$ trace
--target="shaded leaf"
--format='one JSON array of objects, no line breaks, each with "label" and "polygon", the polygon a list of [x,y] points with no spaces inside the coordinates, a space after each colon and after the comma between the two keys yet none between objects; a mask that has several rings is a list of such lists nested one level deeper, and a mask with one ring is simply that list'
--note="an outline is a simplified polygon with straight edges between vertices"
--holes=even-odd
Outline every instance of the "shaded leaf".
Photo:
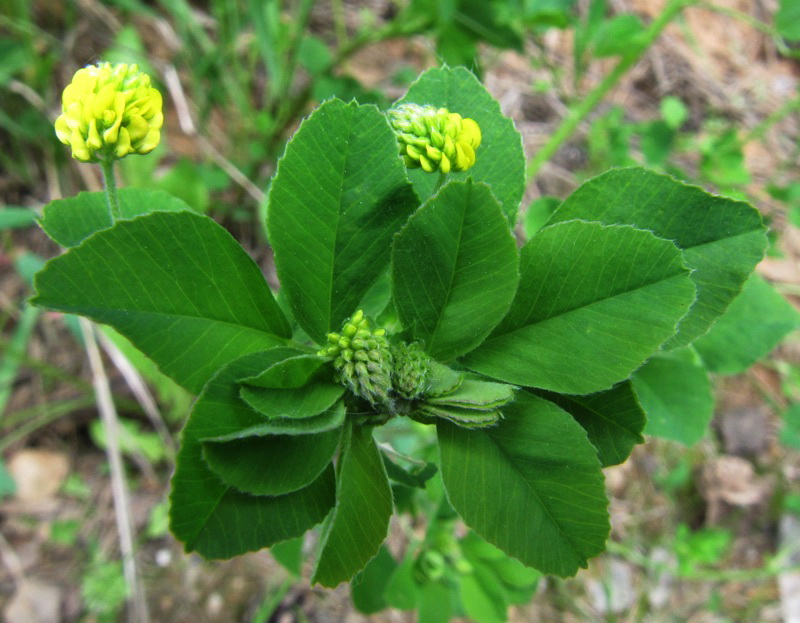
[{"label": "shaded leaf", "polygon": [[603,390],[625,379],[668,339],[694,299],[694,287],[677,248],[669,241],[657,238],[648,232],[625,226],[604,226],[598,223],[571,221],[547,227],[531,239],[521,250],[520,285],[508,315],[479,347],[462,358],[464,365],[485,375],[511,383],[571,394],[584,394]]},{"label": "shaded leaf", "polygon": [[737,374],[744,371],[771,351],[791,331],[800,327],[800,313],[766,281],[757,275],[752,275],[745,284],[742,291],[707,334],[697,339],[693,344],[709,371],[720,374]]},{"label": "shaded leaf", "polygon": [[488,541],[526,565],[562,577],[572,575],[592,557],[603,551],[609,530],[603,479],[596,451],[573,418],[554,404],[526,393],[518,393],[514,402],[504,409],[505,417],[496,427],[480,430],[466,430],[445,422],[438,424],[442,476],[449,501],[468,526]]},{"label": "shaded leaf", "polygon": [[[449,173],[452,179],[465,179],[470,176],[477,182],[486,182],[502,206],[503,212],[511,223],[515,221],[526,183],[525,174],[525,159],[520,135],[509,118],[503,116],[498,103],[473,74],[463,67],[426,70],[410,87],[399,103],[411,103],[443,107],[466,118],[473,118],[481,127],[482,141],[476,152],[477,157],[476,164],[465,173]],[[439,176],[416,169],[408,172],[415,189],[421,199],[425,200],[433,194],[438,183]]]},{"label": "shaded leaf", "polygon": [[[81,192],[75,197],[53,200],[45,206],[39,224],[48,236],[60,245],[68,248],[76,246],[92,234],[98,231],[110,228],[113,224],[109,212],[106,193],[102,192]],[[131,187],[118,189],[118,197],[123,218],[129,219],[155,211],[178,211],[193,210],[188,204],[164,191]]]},{"label": "shaded leaf", "polygon": [[515,240],[501,211],[488,186],[467,182],[450,182],[414,214],[395,238],[392,255],[393,297],[402,325],[411,331],[413,338],[422,341],[428,354],[440,360],[447,360],[467,352],[479,344],[504,316],[513,298],[518,279],[518,258]]},{"label": "shaded leaf", "polygon": [[341,427],[344,422],[346,412],[343,401],[339,401],[330,408],[316,416],[301,418],[272,418],[257,425],[239,430],[233,433],[203,440],[220,442],[270,435],[297,435],[319,433]]},{"label": "shaded leaf", "polygon": [[299,578],[302,572],[303,552],[304,537],[297,537],[292,539],[278,543],[270,548],[270,552],[275,559],[277,561],[294,576]]},{"label": "shaded leaf", "polygon": [[553,402],[572,415],[587,432],[590,440],[596,447],[603,467],[620,464],[628,458],[634,446],[644,442],[642,434],[646,421],[646,416],[629,381],[625,381],[608,390],[589,395],[581,396],[557,394],[550,392],[542,392],[538,394]]},{"label": "shaded leaf", "polygon": [[305,386],[319,369],[328,361],[316,355],[309,355],[303,354],[277,363],[258,375],[240,380],[243,384],[264,388],[299,388]]},{"label": "shaded leaf", "polygon": [[82,315],[115,328],[158,364],[162,371],[188,390],[197,393],[216,370],[236,357],[282,344],[290,334],[289,325],[276,303],[258,267],[227,231],[205,216],[185,212],[157,212],[115,225],[92,236],[63,255],[49,261],[36,278],[35,286],[38,293],[32,302],[39,306]]},{"label": "shaded leaf", "polygon": [[749,204],[710,194],[697,187],[687,185],[667,176],[636,168],[612,170],[585,183],[566,199],[554,216],[551,223],[582,219],[612,224],[627,224],[651,231],[659,237],[674,241],[684,252],[684,261],[692,271],[691,277],[697,287],[697,298],[689,313],[681,322],[678,335],[667,343],[666,349],[685,345],[706,332],[736,296],[747,278],[763,255],[766,244],[765,228],[759,212]]},{"label": "shaded leaf", "polygon": [[387,601],[384,593],[389,582],[398,565],[384,544],[382,545],[377,554],[353,580],[351,586],[351,596],[355,607],[364,614],[374,614],[388,607]]},{"label": "shaded leaf", "polygon": [[388,265],[391,238],[419,203],[407,180],[394,135],[385,118],[375,107],[330,100],[318,108],[302,125],[288,145],[270,187],[267,221],[269,240],[275,251],[276,267],[288,302],[299,325],[318,343],[325,343],[326,334],[335,329],[358,308],[360,302]]},{"label": "shaded leaf", "polygon": [[270,389],[258,387],[242,386],[240,393],[242,399],[252,408],[268,418],[289,418],[296,419],[309,418],[320,414],[332,407],[344,392],[344,386],[337,384],[320,382],[304,387],[292,389]]},{"label": "shaded leaf", "polygon": [[690,445],[700,440],[704,434],[713,415],[714,399],[711,386],[706,369],[694,350],[688,347],[656,355],[632,376],[633,387],[647,416],[646,433]]},{"label": "shaded leaf", "polygon": [[170,528],[174,535],[183,542],[187,551],[197,551],[207,558],[227,558],[273,545],[281,541],[299,536],[324,519],[335,503],[335,482],[333,469],[328,469],[310,486],[293,493],[276,497],[246,495],[224,484],[208,467],[202,457],[202,440],[231,434],[263,422],[263,416],[252,410],[239,398],[237,379],[254,374],[281,360],[299,354],[294,349],[279,348],[244,356],[223,367],[209,382],[198,398],[182,433],[180,450],[171,484]]},{"label": "shaded leaf", "polygon": [[339,440],[339,431],[333,430],[320,434],[252,436],[222,442],[208,441],[203,444],[203,457],[210,469],[226,484],[246,493],[257,495],[280,495],[296,491],[311,484],[331,462]]},{"label": "shaded leaf", "polygon": [[330,588],[349,580],[377,553],[387,534],[389,520],[392,514],[392,494],[381,456],[372,438],[372,427],[349,424],[344,427],[342,447],[337,466],[336,507],[323,528],[318,559],[312,580]]},{"label": "shaded leaf", "polygon": [[428,480],[435,475],[438,469],[435,463],[426,462],[421,465],[414,465],[406,469],[397,464],[384,453],[382,453],[383,460],[386,470],[388,478],[393,481],[404,485],[408,487],[419,488],[424,488]]}]

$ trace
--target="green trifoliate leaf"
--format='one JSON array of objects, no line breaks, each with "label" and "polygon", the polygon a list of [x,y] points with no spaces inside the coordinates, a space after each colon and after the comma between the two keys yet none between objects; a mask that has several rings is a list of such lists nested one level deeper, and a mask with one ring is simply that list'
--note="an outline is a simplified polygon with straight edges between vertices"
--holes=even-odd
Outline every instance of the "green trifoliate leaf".
[{"label": "green trifoliate leaf", "polygon": [[609,528],[603,478],[596,452],[583,430],[570,415],[548,401],[520,391],[512,403],[504,408],[504,418],[494,427],[481,430],[467,430],[442,421],[437,425],[443,480],[450,503],[469,526],[485,539],[528,566],[563,577],[572,575],[592,557],[603,551]]},{"label": "green trifoliate leaf", "polygon": [[323,531],[318,558],[312,581],[331,588],[351,579],[377,553],[387,534],[389,520],[392,514],[392,494],[381,456],[373,440],[371,427],[348,424],[344,427],[342,447],[337,466],[336,508],[327,520]]},{"label": "green trifoliate leaf", "polygon": [[[472,73],[463,68],[443,68],[427,70],[413,83],[398,104],[410,103],[443,107],[464,117],[473,119],[480,128],[482,137],[480,146],[477,152],[475,165],[465,173],[449,173],[456,179],[472,178],[477,182],[484,182],[490,185],[509,221],[514,222],[525,187],[525,159],[520,136],[511,120],[503,116],[498,103],[486,90]],[[437,186],[437,175],[431,175],[419,169],[409,171],[409,176],[418,195],[424,200],[433,194]]]},{"label": "green trifoliate leaf", "polygon": [[[75,197],[53,200],[45,206],[39,224],[48,236],[60,245],[68,248],[76,246],[86,238],[97,231],[109,228],[113,225],[109,212],[106,192],[81,192]],[[156,211],[192,211],[191,207],[183,201],[163,191],[139,188],[120,188],[118,192],[121,213],[124,218],[132,218]]]},{"label": "green trifoliate leaf", "polygon": [[255,496],[245,494],[225,484],[209,469],[202,456],[203,440],[231,435],[263,423],[263,417],[240,400],[237,379],[254,375],[280,361],[298,354],[295,350],[281,348],[247,355],[228,364],[211,379],[197,400],[182,433],[180,450],[172,482],[170,524],[173,534],[184,543],[187,551],[196,551],[209,558],[227,558],[266,547],[301,534],[323,520],[335,503],[335,482],[332,468],[326,469],[314,483],[296,492],[278,496]]},{"label": "green trifoliate leaf", "polygon": [[711,385],[707,371],[697,354],[690,346],[656,355],[634,373],[632,378],[633,388],[647,416],[646,433],[674,440],[690,445],[700,440],[704,434],[713,415],[714,399]]},{"label": "green trifoliate leaf", "polygon": [[289,324],[275,301],[259,268],[228,232],[207,217],[184,211],[154,213],[118,223],[112,228],[98,232],[65,254],[50,261],[36,277],[37,296],[32,300],[38,306],[86,316],[98,322],[111,325],[159,365],[162,371],[188,390],[197,393],[213,373],[228,362],[239,356],[283,344],[290,335]]},{"label": "green trifoliate leaf", "polygon": [[403,163],[397,155],[396,138],[384,115],[374,107],[332,100],[323,104],[303,123],[287,147],[270,188],[267,221],[269,240],[275,251],[275,262],[282,287],[298,324],[319,344],[324,344],[327,333],[340,325],[357,308],[365,295],[388,266],[391,238],[419,203],[407,180]]},{"label": "green trifoliate leaf", "polygon": [[339,430],[333,430],[317,434],[254,436],[226,441],[206,441],[203,445],[203,457],[211,470],[226,484],[246,493],[257,495],[280,495],[296,491],[313,483],[330,463],[339,440]]},{"label": "green trifoliate leaf", "polygon": [[587,182],[567,198],[551,219],[550,223],[581,219],[613,224],[626,224],[651,231],[657,236],[673,241],[684,253],[684,262],[692,270],[691,277],[697,288],[697,298],[688,315],[681,321],[678,334],[666,344],[666,349],[685,345],[706,332],[741,290],[743,284],[763,255],[766,247],[766,231],[759,212],[748,204],[723,197],[711,195],[699,188],[684,184],[670,177],[641,169],[615,169]]},{"label": "green trifoliate leaf", "polygon": [[580,221],[571,221],[548,227],[537,234],[521,249],[521,278],[517,294],[506,317],[481,345],[461,359],[464,365],[485,375],[511,383],[569,394],[583,394],[601,391],[626,378],[675,333],[677,324],[693,302],[695,290],[679,249],[669,241],[628,226],[610,226]]},{"label": "green trifoliate leaf", "polygon": [[644,442],[642,434],[646,421],[646,416],[629,381],[625,381],[605,391],[583,396],[557,394],[550,392],[537,392],[537,394],[553,402],[572,415],[586,431],[590,440],[597,449],[603,467],[620,464],[628,458],[634,446]]},{"label": "green trifoliate leaf", "polygon": [[514,296],[518,280],[518,258],[516,242],[502,213],[488,186],[467,181],[450,183],[416,212],[395,238],[392,255],[393,297],[401,322],[424,346],[424,350],[433,358],[447,360],[468,352],[480,343],[504,316]]}]

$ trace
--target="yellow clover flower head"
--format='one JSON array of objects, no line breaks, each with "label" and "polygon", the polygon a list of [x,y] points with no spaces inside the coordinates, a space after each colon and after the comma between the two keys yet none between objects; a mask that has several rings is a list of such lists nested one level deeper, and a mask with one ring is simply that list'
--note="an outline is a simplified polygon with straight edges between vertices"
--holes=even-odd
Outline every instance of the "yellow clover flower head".
[{"label": "yellow clover flower head", "polygon": [[388,112],[390,123],[398,138],[401,153],[407,167],[412,168],[420,167],[425,171],[430,173],[438,171],[445,173],[466,171],[474,165],[476,160],[475,151],[481,143],[481,131],[479,125],[473,119],[465,118],[458,114],[449,112],[446,108],[438,108],[428,105],[402,104]]},{"label": "yellow clover flower head", "polygon": [[159,144],[161,128],[163,124],[162,99],[160,92],[150,85],[150,78],[147,74],[140,72],[136,64],[111,64],[106,62],[88,66],[77,71],[69,85],[64,89],[62,97],[62,113],[54,123],[58,140],[72,148],[72,157],[84,162],[97,162],[103,160],[118,159],[130,154],[147,154]]}]

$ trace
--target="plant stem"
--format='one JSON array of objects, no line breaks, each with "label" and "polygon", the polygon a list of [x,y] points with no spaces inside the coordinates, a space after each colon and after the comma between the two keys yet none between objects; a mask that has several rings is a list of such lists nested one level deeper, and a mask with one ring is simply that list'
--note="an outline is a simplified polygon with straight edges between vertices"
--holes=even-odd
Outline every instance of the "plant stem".
[{"label": "plant stem", "polygon": [[110,219],[112,224],[122,217],[117,188],[114,170],[114,159],[101,160],[101,168],[102,168]]},{"label": "plant stem", "polygon": [[741,142],[743,144],[756,140],[761,140],[770,128],[781,121],[786,117],[797,110],[800,110],[800,95],[787,101],[777,110],[772,113],[766,118],[750,130],[743,138]]},{"label": "plant stem", "polygon": [[577,127],[631,68],[637,63],[658,37],[667,25],[686,7],[694,3],[694,0],[672,0],[650,25],[644,33],[638,49],[623,57],[613,69],[578,105],[572,108],[548,141],[530,162],[527,171],[528,182],[534,179],[544,164],[550,160],[564,142],[570,137]]}]

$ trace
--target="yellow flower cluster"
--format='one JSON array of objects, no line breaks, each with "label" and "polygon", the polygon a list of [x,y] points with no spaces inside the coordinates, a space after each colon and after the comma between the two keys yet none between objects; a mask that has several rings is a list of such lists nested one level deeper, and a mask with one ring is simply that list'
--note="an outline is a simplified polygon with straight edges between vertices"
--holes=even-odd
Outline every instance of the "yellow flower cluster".
[{"label": "yellow flower cluster", "polygon": [[150,76],[139,71],[138,65],[100,63],[78,70],[62,94],[62,113],[55,122],[56,135],[61,142],[71,147],[73,157],[84,162],[95,162],[121,158],[129,154],[147,154],[159,144],[161,128],[163,124],[162,97],[158,90],[150,86]]},{"label": "yellow flower cluster", "polygon": [[408,168],[420,168],[429,173],[439,171],[445,173],[466,171],[474,165],[476,160],[475,151],[481,143],[481,130],[476,121],[434,106],[421,106],[414,104],[403,104],[388,112],[390,123],[398,138],[401,154]]}]

